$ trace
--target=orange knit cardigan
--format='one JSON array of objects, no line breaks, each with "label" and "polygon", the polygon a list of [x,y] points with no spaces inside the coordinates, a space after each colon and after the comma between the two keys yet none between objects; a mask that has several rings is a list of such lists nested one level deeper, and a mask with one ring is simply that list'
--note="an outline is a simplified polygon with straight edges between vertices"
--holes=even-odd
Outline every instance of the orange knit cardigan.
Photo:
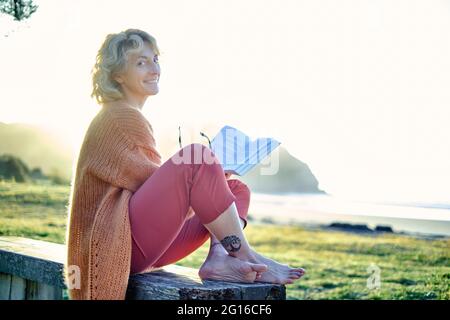
[{"label": "orange knit cardigan", "polygon": [[131,253],[131,236],[128,212],[128,204],[132,195],[161,164],[161,156],[156,150],[152,127],[141,111],[121,102],[105,103],[88,127],[78,158],[68,208],[68,224],[66,236],[67,250],[67,261],[65,272],[67,283],[74,280],[75,273],[68,274],[68,271],[77,270],[66,267],[79,266],[80,289],[72,287],[68,291],[70,299],[113,299],[117,300],[125,298],[130,273]]}]

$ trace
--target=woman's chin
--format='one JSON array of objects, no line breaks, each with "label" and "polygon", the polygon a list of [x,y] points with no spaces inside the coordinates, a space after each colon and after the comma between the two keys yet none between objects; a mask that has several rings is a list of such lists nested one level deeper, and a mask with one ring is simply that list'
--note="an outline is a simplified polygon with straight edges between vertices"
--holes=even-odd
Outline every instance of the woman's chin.
[{"label": "woman's chin", "polygon": [[150,96],[158,94],[159,90],[157,89],[155,90],[147,91],[146,94],[148,96]]}]

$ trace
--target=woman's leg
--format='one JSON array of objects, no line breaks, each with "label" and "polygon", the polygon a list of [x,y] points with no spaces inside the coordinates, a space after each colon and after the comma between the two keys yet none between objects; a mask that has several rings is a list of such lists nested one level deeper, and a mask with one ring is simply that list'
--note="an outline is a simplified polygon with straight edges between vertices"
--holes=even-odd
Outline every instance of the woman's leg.
[{"label": "woman's leg", "polygon": [[[200,221],[213,236],[217,238],[229,254],[218,253],[208,257],[210,274],[204,274],[206,278],[235,281],[254,281],[257,272],[263,272],[259,281],[275,283],[291,283],[293,279],[297,279],[305,272],[300,268],[291,268],[264,257],[260,255],[251,249],[242,231],[235,203],[235,198],[226,182],[223,170],[217,159],[209,149],[200,144],[193,144],[182,149],[162,165],[135,193],[130,200],[130,218],[133,241],[132,246],[132,273],[141,272],[156,262],[168,249],[179,233],[187,218],[189,207],[193,208]],[[179,159],[185,159],[185,155],[191,161],[187,164]],[[237,277],[234,272],[241,273]]]},{"label": "woman's leg", "polygon": [[[156,261],[152,267],[162,267],[176,262],[188,256],[204,244],[211,236],[208,230],[203,225],[198,217],[191,207],[189,212],[194,215],[186,221],[176,238],[171,244],[164,254]],[[244,183],[236,179],[228,179],[227,183],[236,200],[236,207],[243,227],[245,227],[247,223],[247,218],[250,199],[250,191]]]},{"label": "woman's leg", "polygon": [[[129,209],[132,237],[132,260],[131,273],[141,272],[158,261],[169,248],[180,232],[187,218],[191,206],[202,225],[206,225],[214,221],[225,212],[227,212],[227,219],[233,226],[238,225],[235,229],[231,228],[234,234],[242,235],[237,211],[234,203],[236,199],[228,186],[223,170],[217,159],[208,148],[200,144],[192,144],[182,149],[163,164],[134,194],[130,200]],[[244,243],[248,246],[245,238],[240,236]],[[215,226],[217,232],[221,224]]]}]

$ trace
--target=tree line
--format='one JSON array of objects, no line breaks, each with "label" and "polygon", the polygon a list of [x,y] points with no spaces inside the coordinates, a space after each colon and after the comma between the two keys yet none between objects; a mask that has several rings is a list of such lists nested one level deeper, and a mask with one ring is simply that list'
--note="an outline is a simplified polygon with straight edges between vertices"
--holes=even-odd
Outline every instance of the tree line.
[{"label": "tree line", "polygon": [[63,178],[55,169],[49,174],[44,174],[40,168],[36,167],[32,169],[29,168],[24,161],[17,157],[9,154],[0,155],[0,180],[12,180],[19,183],[23,183],[36,181],[41,180],[48,180],[56,184],[66,185],[70,183],[67,179]]}]

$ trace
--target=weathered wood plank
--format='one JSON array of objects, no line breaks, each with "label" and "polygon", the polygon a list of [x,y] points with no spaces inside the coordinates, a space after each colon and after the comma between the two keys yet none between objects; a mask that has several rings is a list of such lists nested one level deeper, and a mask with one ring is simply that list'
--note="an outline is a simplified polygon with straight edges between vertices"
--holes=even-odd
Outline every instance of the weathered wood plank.
[{"label": "weathered wood plank", "polygon": [[[180,299],[184,300],[191,299],[197,300],[212,299],[217,300],[256,299],[260,300],[271,299],[286,299],[285,286],[260,283],[251,284],[216,281],[202,281],[198,276],[197,269],[183,267],[175,265],[170,265],[156,271],[130,276],[127,293],[127,299]],[[62,299],[62,289],[66,287],[64,283],[63,270],[66,253],[64,245],[35,240],[16,237],[0,237],[0,272],[13,275],[11,282],[11,289],[14,289],[14,298],[19,299]],[[26,284],[24,279],[28,280]]]},{"label": "weathered wood plank", "polygon": [[25,300],[62,300],[62,293],[63,295],[62,288],[57,287],[29,280],[26,280],[26,295]]},{"label": "weathered wood plank", "polygon": [[10,296],[11,280],[11,275],[3,273],[0,273],[0,300],[9,300]]},{"label": "weathered wood plank", "polygon": [[40,300],[62,300],[63,298],[63,289],[59,287],[48,285],[43,283],[39,283],[38,286],[38,294],[37,299]]},{"label": "weathered wood plank", "polygon": [[63,296],[62,288],[60,288],[42,283],[40,283],[33,281],[27,280],[26,293],[26,300],[62,300]]},{"label": "weathered wood plank", "polygon": [[26,255],[28,255],[45,260],[53,261],[63,263],[65,262],[66,252],[65,246],[61,244],[26,238],[21,237],[9,236],[0,236],[0,248],[3,250],[12,251],[16,253],[20,253]]},{"label": "weathered wood plank", "polygon": [[60,287],[65,287],[63,273],[65,250],[63,245],[36,240],[17,237],[0,237],[0,272],[13,275],[38,282]]},{"label": "weathered wood plank", "polygon": [[26,287],[26,300],[37,300],[38,292],[38,282],[27,280]]},{"label": "weathered wood plank", "polygon": [[13,300],[25,300],[26,296],[26,280],[20,277],[14,276],[13,274],[11,281],[10,298],[8,299]]},{"label": "weathered wood plank", "polygon": [[245,299],[250,300],[285,299],[286,295],[285,286],[261,283],[255,283],[251,284],[217,281],[205,281],[199,278],[198,274],[196,269],[183,267],[175,265],[165,266],[162,270],[155,271],[148,273],[138,274],[130,276],[130,284],[127,293],[127,299],[164,300],[168,299],[175,300],[238,300]]}]

